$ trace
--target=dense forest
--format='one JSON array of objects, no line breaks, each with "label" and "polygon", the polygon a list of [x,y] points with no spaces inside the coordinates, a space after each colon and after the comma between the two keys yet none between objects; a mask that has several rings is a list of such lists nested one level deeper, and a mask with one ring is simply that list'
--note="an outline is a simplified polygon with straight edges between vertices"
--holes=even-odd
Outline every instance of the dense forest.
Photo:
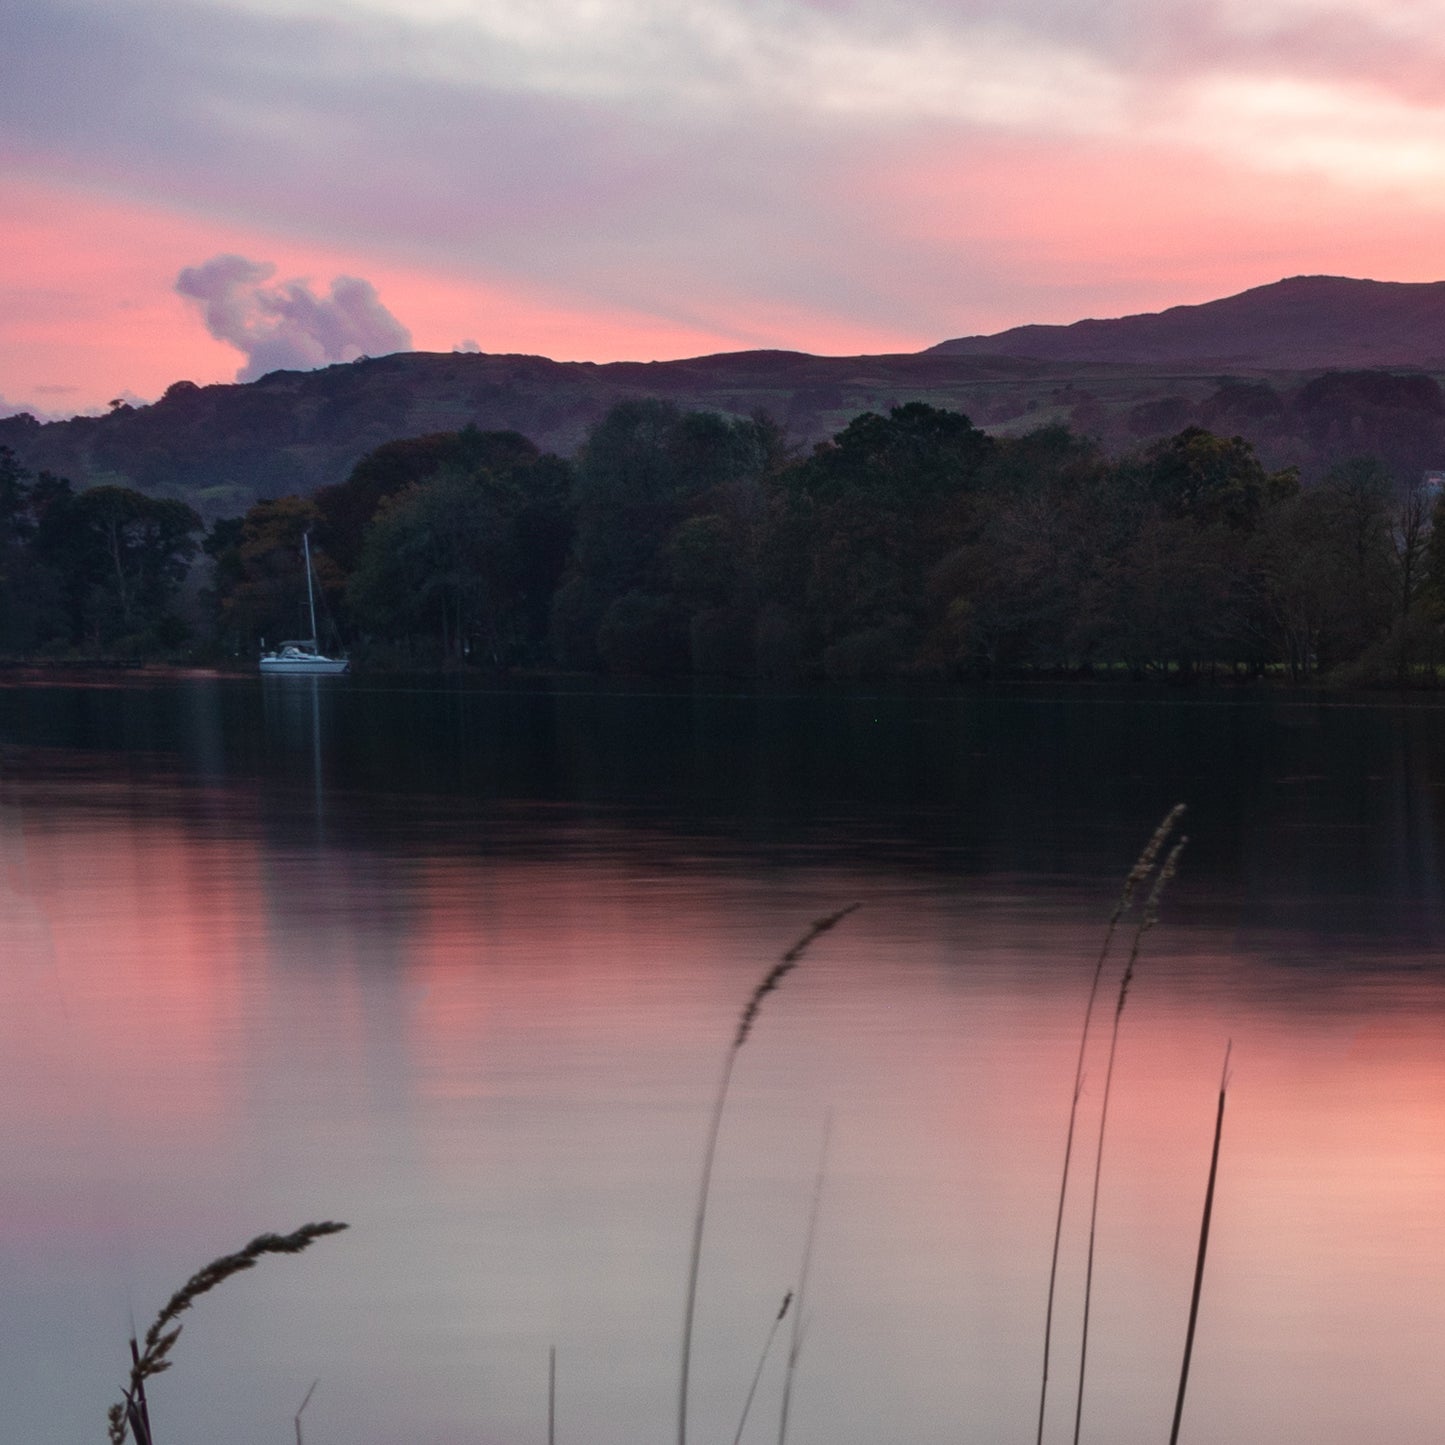
[{"label": "dense forest", "polygon": [[[386,442],[363,458],[344,481],[301,497],[274,497],[207,529],[188,505],[111,485],[79,490],[0,449],[0,655],[21,658],[254,660],[263,641],[305,635],[301,536],[309,533],[324,617],[322,645],[346,646],[360,666],[545,667],[655,676],[708,674],[767,680],[1000,677],[1019,674],[1327,678],[1349,683],[1434,682],[1445,655],[1445,529],[1402,419],[1445,412],[1433,379],[1384,375],[1347,384],[1380,400],[1352,429],[1360,452],[1303,481],[1294,466],[1266,467],[1251,440],[1195,424],[1123,455],[1060,423],[1010,436],[989,435],[961,413],[915,402],[863,414],[805,454],[772,419],[685,410],[664,400],[624,400],[594,425],[573,459],[546,454],[518,432],[464,429]],[[1277,414],[1263,388],[1243,386],[1228,417],[1269,429]]]}]

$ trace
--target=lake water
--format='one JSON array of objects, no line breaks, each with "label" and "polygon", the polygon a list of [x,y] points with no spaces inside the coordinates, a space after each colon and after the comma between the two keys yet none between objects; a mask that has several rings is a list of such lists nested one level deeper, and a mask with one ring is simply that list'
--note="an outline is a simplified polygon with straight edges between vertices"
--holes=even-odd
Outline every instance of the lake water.
[{"label": "lake water", "polygon": [[[796,1445],[1033,1442],[1051,1233],[1080,1023],[1095,955],[1122,876],[1168,805],[1188,802],[1190,845],[1123,1012],[1102,1184],[1083,1439],[1107,1445],[1166,1440],[1178,1378],[1224,1047],[1234,1041],[1229,1104],[1183,1441],[1261,1445],[1437,1445],[1445,1412],[1445,901],[1440,880],[1445,709],[1276,695],[1000,691],[957,698],[739,696],[578,688],[504,692],[448,682],[202,679],[0,686],[0,1383],[5,1438],[33,1443],[98,1441],[128,1366],[126,1341],[193,1269],[261,1232],[334,1217],[352,1228],[295,1259],[268,1259],[199,1302],[150,1401],[157,1445],[286,1443],[307,1388],[306,1445],[529,1445],[546,1440],[548,1351],[557,1350],[557,1438],[566,1445],[672,1441],[690,1229],[712,1092],[741,1006],[759,977],[811,920],[853,900],[863,904],[770,996],[738,1062],[717,1158],[698,1303],[689,1440],[729,1444],[780,1297],[796,1282],[827,1118],[833,1119],[788,1437]],[[1070,1188],[1046,1440],[1072,1438],[1088,1170]],[[776,1440],[787,1322],[765,1368],[745,1440]],[[1105,1062],[1096,1046],[1084,1081],[1082,1151],[1091,1154]]]}]

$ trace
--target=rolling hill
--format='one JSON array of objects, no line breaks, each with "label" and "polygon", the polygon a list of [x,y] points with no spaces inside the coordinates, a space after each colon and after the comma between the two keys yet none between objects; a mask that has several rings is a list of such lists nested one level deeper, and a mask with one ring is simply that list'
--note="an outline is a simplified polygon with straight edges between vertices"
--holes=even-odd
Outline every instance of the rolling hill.
[{"label": "rolling hill", "polygon": [[[1413,284],[1304,276],[1211,302],[1135,317],[1013,329],[994,336],[953,339],[918,354],[829,358],[782,351],[738,352],[671,362],[593,364],[518,355],[403,353],[305,372],[277,371],[248,384],[210,385],[176,382],[156,404],[45,424],[23,415],[0,420],[0,445],[12,448],[24,466],[69,477],[79,485],[114,483],[188,501],[208,519],[241,513],[258,497],[302,493],[342,480],[360,457],[383,441],[463,427],[519,430],[543,448],[570,455],[609,407],[624,399],[656,396],[688,409],[771,413],[801,447],[828,437],[858,413],[916,400],[964,411],[978,424],[1003,433],[1060,421],[1120,451],[1194,423],[1251,437],[1272,466],[1295,461],[1310,466],[1399,435],[1409,442],[1397,461],[1402,468],[1445,465],[1436,453],[1438,388],[1428,373],[1445,371],[1445,283]],[[1366,385],[1310,389],[1319,372],[1385,367],[1418,371],[1416,393],[1391,398]]]},{"label": "rolling hill", "polygon": [[1346,367],[1411,366],[1438,369],[1445,365],[1445,282],[1399,283],[1326,276],[1299,276],[1202,304],[1172,307],[1162,312],[1054,326],[1028,325],[995,334],[948,340],[930,349],[932,355],[1025,357],[1050,361],[1263,368],[1293,370]]}]

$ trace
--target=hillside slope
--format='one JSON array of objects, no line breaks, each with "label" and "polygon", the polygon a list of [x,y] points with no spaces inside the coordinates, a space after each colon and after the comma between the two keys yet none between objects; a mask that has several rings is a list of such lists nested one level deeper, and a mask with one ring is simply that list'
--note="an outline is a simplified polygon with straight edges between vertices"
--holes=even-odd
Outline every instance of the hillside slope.
[{"label": "hillside slope", "polygon": [[[44,424],[24,416],[0,420],[0,445],[12,447],[27,468],[64,474],[80,485],[113,483],[184,498],[208,517],[238,513],[257,497],[302,493],[344,479],[354,462],[382,441],[475,425],[484,430],[517,429],[544,449],[570,455],[611,405],[632,397],[664,397],[684,409],[706,409],[746,415],[762,408],[783,424],[800,446],[828,437],[858,413],[916,399],[966,411],[984,423],[1073,405],[1074,367],[1060,390],[1040,364],[1002,359],[918,355],[830,358],[783,352],[749,352],[659,363],[571,363],[518,355],[404,353],[306,372],[275,372],[248,384],[199,386],[179,381],[156,404]],[[1114,376],[1111,368],[1086,368],[1104,383],[1135,387],[1132,375]]]},{"label": "hillside slope", "polygon": [[[517,355],[403,353],[305,372],[277,371],[248,384],[198,386],[178,381],[157,404],[45,424],[23,415],[0,420],[0,445],[12,447],[23,466],[68,477],[80,486],[113,483],[188,501],[208,519],[242,513],[256,498],[301,493],[343,480],[358,459],[383,441],[464,427],[520,431],[544,449],[571,455],[610,407],[626,398],[664,397],[681,407],[744,415],[766,410],[801,448],[834,434],[857,414],[915,400],[966,412],[975,423],[1002,433],[1061,422],[1119,452],[1193,423],[1255,439],[1272,465],[1322,466],[1338,456],[1371,449],[1402,469],[1445,466],[1445,445],[1437,445],[1439,393],[1426,378],[1420,398],[1401,379],[1315,395],[1308,383],[1318,372],[1388,366],[1445,372],[1445,304],[1445,283],[1407,284],[1317,277],[1284,281],[1199,306],[1064,327],[1027,326],[990,337],[962,338],[913,355],[822,357],[776,350],[733,353],[670,362],[593,364]],[[1403,425],[1400,412],[1426,410]]]},{"label": "hillside slope", "polygon": [[930,349],[934,355],[1027,357],[1058,362],[1106,362],[1155,365],[1179,364],[1300,370],[1327,367],[1440,366],[1445,355],[1445,282],[1398,283],[1325,276],[1295,277],[1206,303],[1110,320],[1083,320],[1066,326],[1029,325],[986,336],[974,336],[946,341]]}]

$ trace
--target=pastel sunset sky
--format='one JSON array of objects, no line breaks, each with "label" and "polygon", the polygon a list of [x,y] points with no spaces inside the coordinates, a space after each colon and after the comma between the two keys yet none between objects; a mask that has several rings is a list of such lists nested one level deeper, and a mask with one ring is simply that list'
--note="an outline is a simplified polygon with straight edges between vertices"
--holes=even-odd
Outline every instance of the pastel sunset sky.
[{"label": "pastel sunset sky", "polygon": [[1440,280],[1445,176],[1445,0],[530,0],[9,0],[0,22],[0,409],[66,415],[118,396],[152,399],[177,378],[207,382],[399,349],[521,351],[568,359],[664,358],[762,346],[839,353],[917,349],[952,336],[1198,302],[1298,273]]}]

